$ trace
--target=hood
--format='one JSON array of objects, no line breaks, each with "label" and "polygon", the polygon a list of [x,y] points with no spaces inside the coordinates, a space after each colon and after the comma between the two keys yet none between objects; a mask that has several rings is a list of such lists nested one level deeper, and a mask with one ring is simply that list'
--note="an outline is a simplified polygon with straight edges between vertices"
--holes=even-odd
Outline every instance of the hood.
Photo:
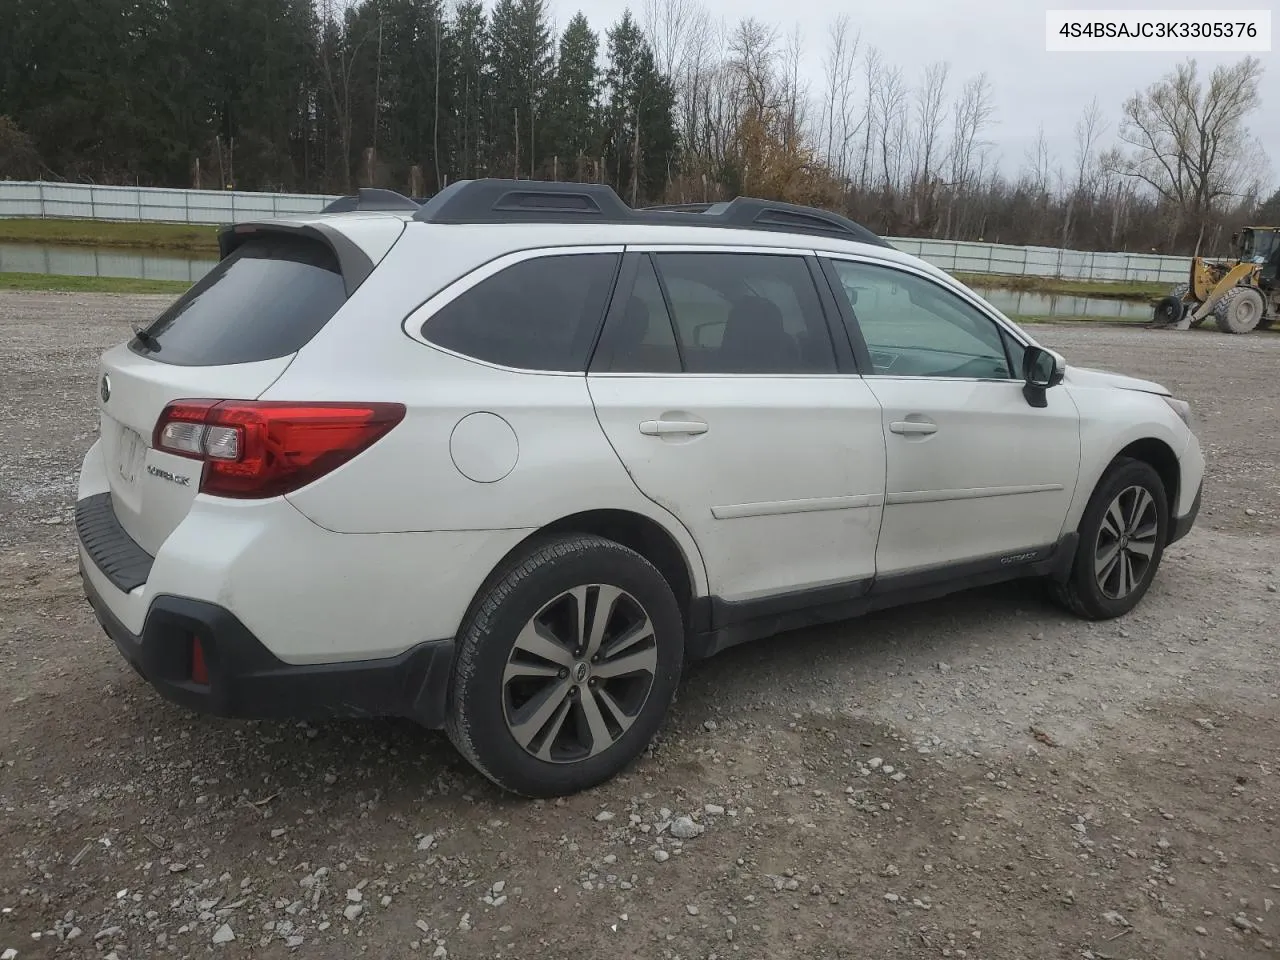
[{"label": "hood", "polygon": [[1068,365],[1065,378],[1066,383],[1084,387],[1132,390],[1167,396],[1171,396],[1171,391],[1158,383],[1100,370]]}]

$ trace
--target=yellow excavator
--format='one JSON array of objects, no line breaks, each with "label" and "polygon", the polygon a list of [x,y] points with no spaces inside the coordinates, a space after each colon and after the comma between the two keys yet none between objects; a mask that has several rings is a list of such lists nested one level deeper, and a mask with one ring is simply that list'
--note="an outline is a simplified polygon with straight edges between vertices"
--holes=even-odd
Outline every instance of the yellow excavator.
[{"label": "yellow excavator", "polygon": [[1185,330],[1199,325],[1212,314],[1219,329],[1226,333],[1243,334],[1270,327],[1280,316],[1280,227],[1252,226],[1231,237],[1238,256],[1234,259],[1212,260],[1196,256],[1192,261],[1189,282],[1178,285],[1156,304],[1150,327]]}]

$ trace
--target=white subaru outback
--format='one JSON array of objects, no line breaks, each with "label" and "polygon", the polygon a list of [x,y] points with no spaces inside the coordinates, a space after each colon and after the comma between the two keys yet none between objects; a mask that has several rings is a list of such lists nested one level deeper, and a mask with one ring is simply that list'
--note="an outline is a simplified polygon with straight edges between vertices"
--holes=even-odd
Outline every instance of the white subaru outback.
[{"label": "white subaru outback", "polygon": [[1167,545],[1188,533],[1197,514],[1204,464],[1187,405],[1154,383],[1068,366],[961,284],[839,215],[759,200],[634,210],[603,186],[483,180],[458,182],[423,205],[379,190],[338,201],[324,214],[241,224],[223,231],[221,262],[170,308],[100,360],[101,433],[83,460],[76,515],[84,587],[98,618],[125,658],[163,695],[187,707],[233,717],[402,716],[442,729],[477,768],[502,787],[528,796],[568,794],[605,780],[633,759],[657,732],[686,661],[780,631],[1016,577],[1042,577],[1069,609],[1088,619],[1122,616],[1147,592]]}]

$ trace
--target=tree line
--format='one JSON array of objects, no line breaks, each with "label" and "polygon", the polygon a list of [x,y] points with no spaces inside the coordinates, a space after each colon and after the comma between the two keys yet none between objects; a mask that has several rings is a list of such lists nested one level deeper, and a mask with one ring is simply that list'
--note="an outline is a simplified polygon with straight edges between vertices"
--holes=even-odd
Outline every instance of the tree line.
[{"label": "tree line", "polygon": [[903,68],[865,43],[848,13],[835,17],[819,51],[806,51],[800,35],[753,18],[718,23],[697,0],[650,0],[598,33],[582,13],[557,26],[543,0],[245,0],[0,0],[0,177],[347,194],[360,185],[385,186],[426,197],[456,179],[485,176],[606,181],[631,203],[710,201],[745,194],[816,205],[842,211],[884,234],[1122,250],[1213,251],[1244,221],[1280,216],[1280,191],[1263,203],[1267,160],[1246,125],[1259,103],[1260,62],[1249,57],[1204,76],[1191,60],[1119,104],[1116,122],[1094,101],[1075,123],[1073,156],[1052,157],[1043,131],[1014,174],[994,151],[994,94],[985,74],[957,78],[945,62]]}]

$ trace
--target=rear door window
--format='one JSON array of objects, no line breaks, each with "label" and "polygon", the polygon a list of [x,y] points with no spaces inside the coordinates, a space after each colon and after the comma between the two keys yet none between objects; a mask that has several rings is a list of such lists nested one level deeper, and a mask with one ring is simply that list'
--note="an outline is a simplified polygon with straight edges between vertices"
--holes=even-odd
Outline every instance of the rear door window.
[{"label": "rear door window", "polygon": [[824,374],[838,371],[827,322],[808,266],[801,256],[719,252],[715,253],[658,253],[653,256],[668,297],[686,373],[784,374]]},{"label": "rear door window", "polygon": [[612,253],[578,253],[537,256],[517,262],[486,278],[443,306],[424,322],[421,333],[428,342],[474,359],[518,369],[564,372],[582,372],[598,332],[613,286],[620,255]]},{"label": "rear door window", "polygon": [[134,351],[158,361],[184,366],[208,366],[246,363],[278,358],[297,352],[328,322],[348,298],[335,252],[319,239],[281,233],[262,233],[247,240],[165,311],[147,329],[147,336],[131,342]]}]

